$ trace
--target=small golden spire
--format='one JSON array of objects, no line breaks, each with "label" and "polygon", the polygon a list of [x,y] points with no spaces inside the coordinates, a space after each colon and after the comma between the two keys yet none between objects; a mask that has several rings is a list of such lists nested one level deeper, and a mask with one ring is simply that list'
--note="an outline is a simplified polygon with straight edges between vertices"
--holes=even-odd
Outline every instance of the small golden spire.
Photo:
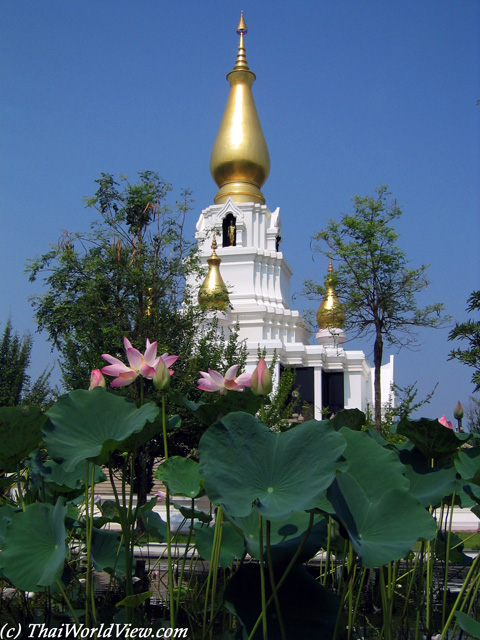
[{"label": "small golden spire", "polygon": [[220,269],[221,260],[216,253],[217,244],[216,239],[216,234],[214,229],[212,244],[212,255],[207,260],[209,267],[208,273],[204,281],[199,290],[198,298],[198,302],[202,309],[209,310],[225,310],[229,303],[229,297],[227,288],[221,276]]},{"label": "small golden spire", "polygon": [[236,62],[233,70],[249,70],[249,69],[246,57],[246,53],[244,45],[244,36],[247,32],[247,27],[243,17],[243,11],[241,11],[241,15],[239,23],[236,32],[240,37],[239,45],[238,50]]},{"label": "small golden spire", "polygon": [[319,307],[317,314],[317,321],[320,329],[335,328],[339,329],[344,327],[345,319],[345,315],[332,283],[332,279],[333,267],[331,257],[329,260],[328,272],[325,281],[326,293],[322,302]]},{"label": "small golden spire", "polygon": [[226,202],[230,196],[234,202],[259,202],[264,205],[265,201],[260,189],[267,179],[270,171],[270,161],[268,149],[263,133],[251,89],[256,75],[248,68],[244,44],[244,35],[248,32],[242,13],[237,29],[240,39],[235,66],[227,76],[231,88],[224,113],[211,154],[210,165],[211,174],[219,188],[214,201],[218,204]]}]

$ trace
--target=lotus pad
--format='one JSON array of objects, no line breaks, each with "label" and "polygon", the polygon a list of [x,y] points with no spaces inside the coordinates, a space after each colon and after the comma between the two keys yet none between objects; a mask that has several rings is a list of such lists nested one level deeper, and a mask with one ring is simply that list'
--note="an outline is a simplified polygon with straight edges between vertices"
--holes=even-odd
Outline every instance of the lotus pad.
[{"label": "lotus pad", "polygon": [[438,420],[432,419],[422,418],[417,420],[403,419],[398,423],[397,432],[409,438],[422,453],[428,458],[437,458],[455,451],[467,440],[471,437],[470,434],[461,433],[457,433],[441,424]]},{"label": "lotus pad", "polygon": [[328,421],[311,421],[282,433],[274,433],[250,414],[238,412],[229,414],[210,427],[202,437],[199,446],[200,463],[199,470],[204,479],[206,493],[214,504],[222,505],[227,513],[235,517],[248,516],[255,507],[267,519],[285,516],[295,510],[311,509],[316,506],[333,480],[337,471],[347,466],[340,458],[346,445],[344,437],[335,431]]},{"label": "lotus pad", "polygon": [[191,498],[195,498],[202,492],[203,486],[203,481],[198,470],[198,463],[191,459],[178,456],[174,456],[169,458],[159,466],[155,474],[155,478],[160,479],[167,487],[171,495],[182,495]]},{"label": "lotus pad", "polygon": [[349,466],[346,472],[338,475],[328,494],[338,516],[346,528],[354,548],[366,566],[371,567],[377,566],[399,559],[406,554],[417,539],[422,538],[431,539],[435,536],[436,524],[432,517],[409,492],[409,482],[402,472],[402,466],[396,455],[377,444],[365,433],[341,429],[348,443],[345,453]]},{"label": "lotus pad", "polygon": [[15,586],[24,591],[41,591],[45,587],[51,587],[56,584],[56,580],[61,578],[64,568],[64,562],[67,555],[67,548],[65,541],[67,535],[64,523],[66,508],[63,504],[63,499],[59,500],[54,508],[50,505],[37,503],[29,505],[24,512],[15,513],[7,528],[2,552],[0,556],[0,562],[4,573]]},{"label": "lotus pad", "polygon": [[44,425],[44,439],[50,456],[57,462],[61,463],[67,471],[72,471],[81,460],[87,459],[101,465],[107,462],[110,452],[121,447],[121,443],[134,433],[139,433],[147,421],[154,421],[158,413],[158,407],[152,403],[147,403],[138,409],[131,401],[108,392],[104,389],[97,387],[90,391],[78,390],[62,396],[47,413],[50,420]]}]

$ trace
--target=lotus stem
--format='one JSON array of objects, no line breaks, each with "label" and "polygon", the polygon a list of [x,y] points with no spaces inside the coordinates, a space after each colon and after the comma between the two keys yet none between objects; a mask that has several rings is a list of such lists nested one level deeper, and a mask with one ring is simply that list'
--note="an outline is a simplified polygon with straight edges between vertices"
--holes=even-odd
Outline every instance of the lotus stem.
[{"label": "lotus stem", "polygon": [[[290,561],[284,573],[277,584],[277,592],[278,592],[295,564],[308,538],[313,527],[314,514],[310,512],[310,517],[309,524],[300,544]],[[255,634],[258,627],[263,617],[263,613],[260,613],[247,640],[251,640]],[[267,609],[273,600],[273,596],[272,594],[266,604]]]},{"label": "lotus stem", "polygon": [[283,620],[275,579],[273,568],[273,564],[271,550],[271,522],[268,518],[266,521],[266,538],[267,560],[272,591],[274,598],[280,631],[282,640],[287,640]]},{"label": "lotus stem", "polygon": [[[261,595],[262,619],[263,639],[267,640],[268,636],[267,627],[266,606],[265,583],[264,569],[263,548],[263,532],[262,517],[259,513],[259,563],[260,573]],[[276,596],[276,590],[273,595]]]},{"label": "lotus stem", "polygon": [[[173,578],[173,574],[171,540],[171,532],[170,527],[171,523],[170,512],[170,494],[168,486],[166,486],[166,501],[167,547],[168,577],[169,605],[170,605],[170,620],[171,628],[175,628],[176,624],[175,623],[176,617]],[[165,394],[163,391],[162,396],[162,426],[164,449],[164,457],[165,461],[168,460],[168,448],[166,422],[166,405]]]},{"label": "lotus stem", "polygon": [[451,536],[453,517],[453,512],[455,500],[455,489],[452,494],[452,498],[450,506],[450,512],[447,511],[447,518],[449,518],[448,530],[447,534],[446,545],[445,570],[444,575],[443,597],[442,616],[442,627],[444,627],[447,608],[447,596],[448,580],[449,560],[450,552]]},{"label": "lotus stem", "polygon": [[448,617],[445,625],[439,638],[439,640],[445,640],[446,635],[449,627],[453,619],[454,615],[456,611],[462,609],[457,609],[463,598],[472,577],[476,572],[480,563],[480,554],[477,555],[470,568],[465,579],[461,589],[457,597]]}]

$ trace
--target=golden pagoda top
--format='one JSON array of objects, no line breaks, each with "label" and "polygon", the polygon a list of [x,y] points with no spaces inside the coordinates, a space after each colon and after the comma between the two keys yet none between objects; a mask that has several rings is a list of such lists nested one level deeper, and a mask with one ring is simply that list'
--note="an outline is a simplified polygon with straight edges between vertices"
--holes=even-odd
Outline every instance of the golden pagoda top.
[{"label": "golden pagoda top", "polygon": [[331,257],[329,260],[328,272],[325,281],[326,292],[322,302],[319,307],[317,314],[317,321],[320,329],[325,329],[334,328],[339,329],[343,328],[345,321],[345,315],[332,283],[332,279],[333,267]]},{"label": "golden pagoda top", "polygon": [[230,92],[222,119],[212,151],[210,161],[210,172],[219,189],[214,200],[216,204],[225,203],[230,196],[234,202],[259,202],[264,205],[265,201],[260,189],[267,179],[270,171],[270,159],[268,149],[260,123],[251,88],[257,76],[248,67],[243,39],[247,30],[242,11],[236,34],[240,36],[236,61],[233,70],[226,75],[230,85]]},{"label": "golden pagoda top", "polygon": [[204,281],[199,290],[198,299],[199,305],[206,310],[218,310],[222,311],[226,309],[229,304],[229,299],[228,290],[224,282],[220,272],[220,268],[221,260],[216,253],[217,244],[215,231],[213,231],[212,254],[207,260],[209,267],[208,273]]}]

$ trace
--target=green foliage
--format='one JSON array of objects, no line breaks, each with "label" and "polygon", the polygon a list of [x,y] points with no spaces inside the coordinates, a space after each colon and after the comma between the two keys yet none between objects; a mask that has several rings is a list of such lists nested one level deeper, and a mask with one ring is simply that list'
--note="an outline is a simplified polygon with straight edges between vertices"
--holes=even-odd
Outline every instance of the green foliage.
[{"label": "green foliage", "polygon": [[[328,497],[333,506],[338,517],[347,530],[353,547],[366,567],[374,567],[403,557],[418,538],[433,539],[436,531],[436,523],[430,515],[409,492],[409,481],[402,473],[403,467],[396,454],[380,446],[364,432],[356,432],[342,427],[341,434],[347,439],[347,446],[344,455],[348,463],[348,468],[344,473],[338,474],[328,493]],[[377,482],[380,476],[383,483]]]},{"label": "green foliage", "polygon": [[91,370],[102,365],[101,353],[117,355],[124,336],[141,349],[147,338],[159,341],[159,350],[181,355],[193,352],[196,341],[195,327],[204,316],[191,301],[185,287],[185,275],[199,268],[192,244],[183,239],[183,228],[191,201],[189,192],[182,192],[182,200],[172,207],[165,201],[172,188],[154,172],[146,171],[139,174],[139,182],[133,185],[124,177],[118,183],[111,175],[102,173],[97,181],[98,189],[94,196],[86,200],[86,204],[99,212],[100,220],[93,223],[90,233],[66,233],[57,246],[29,263],[27,269],[31,282],[41,277],[47,288],[46,293],[32,297],[38,329],[45,330],[50,341],[60,352],[63,381],[67,389],[87,387]]},{"label": "green foliage", "polygon": [[0,344],[0,407],[23,405],[47,406],[53,400],[53,392],[49,385],[49,380],[52,369],[45,369],[33,384],[27,371],[30,364],[31,354],[33,343],[32,338],[28,333],[20,337],[17,332],[14,332],[12,322],[8,319],[3,332]]},{"label": "green foliage", "polygon": [[[330,256],[338,264],[330,277],[346,316],[345,329],[358,337],[374,334],[375,398],[375,425],[380,430],[382,406],[380,376],[384,342],[399,347],[416,343],[415,328],[420,327],[440,327],[445,319],[441,317],[443,304],[433,304],[420,309],[417,305],[416,295],[427,286],[427,264],[415,269],[410,269],[405,252],[397,244],[398,237],[393,224],[403,213],[395,201],[389,201],[390,194],[385,186],[377,188],[376,196],[353,197],[354,211],[350,214],[343,214],[339,222],[330,219],[325,228],[314,236],[314,240],[320,243],[314,249]],[[305,293],[310,297],[316,298],[325,294],[325,289],[309,280],[305,285]],[[321,248],[322,244],[327,246],[326,251]]]},{"label": "green foliage", "polygon": [[[179,416],[167,417],[162,398],[162,412],[150,399],[139,405],[102,387],[63,395],[46,414],[44,447],[30,452],[38,442],[39,426],[28,427],[28,415],[44,418],[41,412],[2,408],[20,438],[2,452],[14,472],[6,479],[15,490],[0,498],[0,579],[4,585],[35,593],[32,602],[22,601],[32,619],[47,607],[52,628],[68,615],[85,621],[85,627],[107,621],[120,606],[126,622],[136,626],[147,625],[147,599],[162,587],[171,629],[187,620],[192,634],[220,624],[222,607],[234,615],[237,637],[265,638],[342,638],[346,628],[353,638],[365,627],[399,630],[403,637],[450,631],[454,623],[471,630],[470,619],[456,615],[459,611],[475,611],[480,560],[464,555],[462,539],[448,531],[449,511],[459,500],[480,514],[480,456],[478,446],[463,447],[470,435],[455,433],[435,420],[403,418],[398,428],[409,440],[395,447],[374,430],[361,430],[367,420],[362,411],[340,410],[332,420],[309,421],[279,433],[257,420],[258,398],[249,391],[205,395],[220,402],[182,402],[206,421],[215,417],[199,442],[199,463],[188,457],[169,456],[156,473],[166,486],[165,521],[158,513],[156,496],[143,505],[133,500],[133,483],[129,481],[138,445],[147,452],[160,428],[164,438],[178,428]],[[135,551],[150,540],[166,545],[166,557],[149,569],[159,574],[151,589],[135,579]],[[450,563],[460,563],[468,574],[454,604],[446,600]],[[101,604],[103,596],[94,589],[94,572],[107,571],[117,590],[109,609]],[[106,479],[93,462],[106,463],[114,499],[97,501],[95,483]],[[198,583],[190,560],[196,553],[209,561],[208,578]],[[179,518],[188,528],[183,556],[174,523]],[[122,470],[116,483],[110,453],[121,451]],[[196,508],[205,493],[213,505],[211,515]],[[319,564],[314,578],[302,564],[315,557]],[[371,618],[363,598],[375,598],[372,603],[380,613]],[[378,596],[371,595],[374,577],[379,576]],[[183,505],[172,502],[173,495],[184,496]],[[214,629],[214,635],[227,635],[226,627]],[[445,582],[437,595],[437,580]],[[244,562],[248,553],[256,562]],[[393,612],[404,612],[394,621]]]},{"label": "green foliage", "polygon": [[155,477],[161,480],[168,489],[171,495],[183,495],[192,498],[198,497],[203,491],[203,481],[198,470],[198,463],[191,459],[175,456],[169,458],[158,467]]},{"label": "green foliage", "polygon": [[247,516],[253,510],[267,518],[281,517],[301,508],[306,509],[315,508],[317,500],[331,483],[336,472],[342,470],[345,465],[340,459],[346,440],[327,422],[310,421],[283,433],[274,433],[251,415],[238,412],[229,414],[210,427],[202,437],[199,448],[200,460],[200,472],[204,479],[206,493],[214,503],[224,505],[226,511],[233,516]]},{"label": "green foliage", "polygon": [[[275,388],[266,399],[263,414],[263,421],[266,426],[274,430],[280,430],[286,428],[289,424],[296,405],[298,401],[295,396],[294,389],[296,375],[295,374],[295,369],[291,367],[286,367],[282,371],[277,384]],[[268,367],[270,374],[273,380],[278,360],[278,355],[276,350]],[[259,347],[258,352],[258,360],[262,357],[266,358],[266,347],[261,351]]]},{"label": "green foliage", "polygon": [[38,407],[0,407],[0,441],[2,444],[0,452],[0,471],[5,471],[9,472],[16,471],[18,464],[36,448],[41,439],[41,429],[45,421],[45,416]]},{"label": "green foliage", "polygon": [[[480,320],[474,320],[472,319],[462,323],[456,323],[455,327],[450,331],[448,340],[466,340],[469,346],[468,349],[455,349],[450,352],[449,359],[457,359],[461,362],[473,368],[472,382],[475,386],[475,391],[480,391]],[[480,311],[480,289],[472,293],[468,299],[467,312],[472,313]]]},{"label": "green foliage", "polygon": [[436,419],[421,418],[416,420],[404,419],[399,422],[397,428],[397,432],[410,439],[413,444],[429,459],[440,458],[455,451],[465,442],[470,438],[470,434],[458,433],[444,426]]},{"label": "green foliage", "polygon": [[153,422],[158,414],[158,407],[153,403],[147,403],[137,409],[136,405],[127,399],[115,395],[102,388],[98,387],[90,391],[82,390],[73,391],[68,395],[61,396],[57,402],[47,413],[49,419],[44,428],[44,440],[52,458],[63,465],[66,471],[72,471],[81,460],[89,460],[99,464],[105,464],[114,450],[123,449],[123,443],[134,433],[140,433],[147,422]]},{"label": "green foliage", "polygon": [[[330,640],[333,636],[339,604],[339,598],[323,586],[301,566],[294,566],[279,593],[279,605],[284,621],[284,631],[286,639],[301,638],[305,640]],[[261,611],[261,591],[258,579],[258,568],[252,565],[248,565],[237,572],[229,583],[225,593],[225,605],[229,611],[238,617],[242,632],[241,638],[246,639],[252,637],[257,640],[263,637],[260,630],[254,635],[250,635]],[[268,637],[277,639],[282,638],[276,609],[272,606],[267,612]],[[272,591],[270,580],[266,586],[266,596],[270,598]]]},{"label": "green foliage", "polygon": [[20,589],[34,592],[43,591],[44,587],[52,587],[56,585],[56,581],[60,579],[64,569],[64,563],[67,556],[66,533],[64,521],[66,510],[63,502],[60,498],[55,507],[47,504],[33,504],[28,506],[25,511],[14,514],[7,528],[0,558],[0,567],[8,578]]}]

